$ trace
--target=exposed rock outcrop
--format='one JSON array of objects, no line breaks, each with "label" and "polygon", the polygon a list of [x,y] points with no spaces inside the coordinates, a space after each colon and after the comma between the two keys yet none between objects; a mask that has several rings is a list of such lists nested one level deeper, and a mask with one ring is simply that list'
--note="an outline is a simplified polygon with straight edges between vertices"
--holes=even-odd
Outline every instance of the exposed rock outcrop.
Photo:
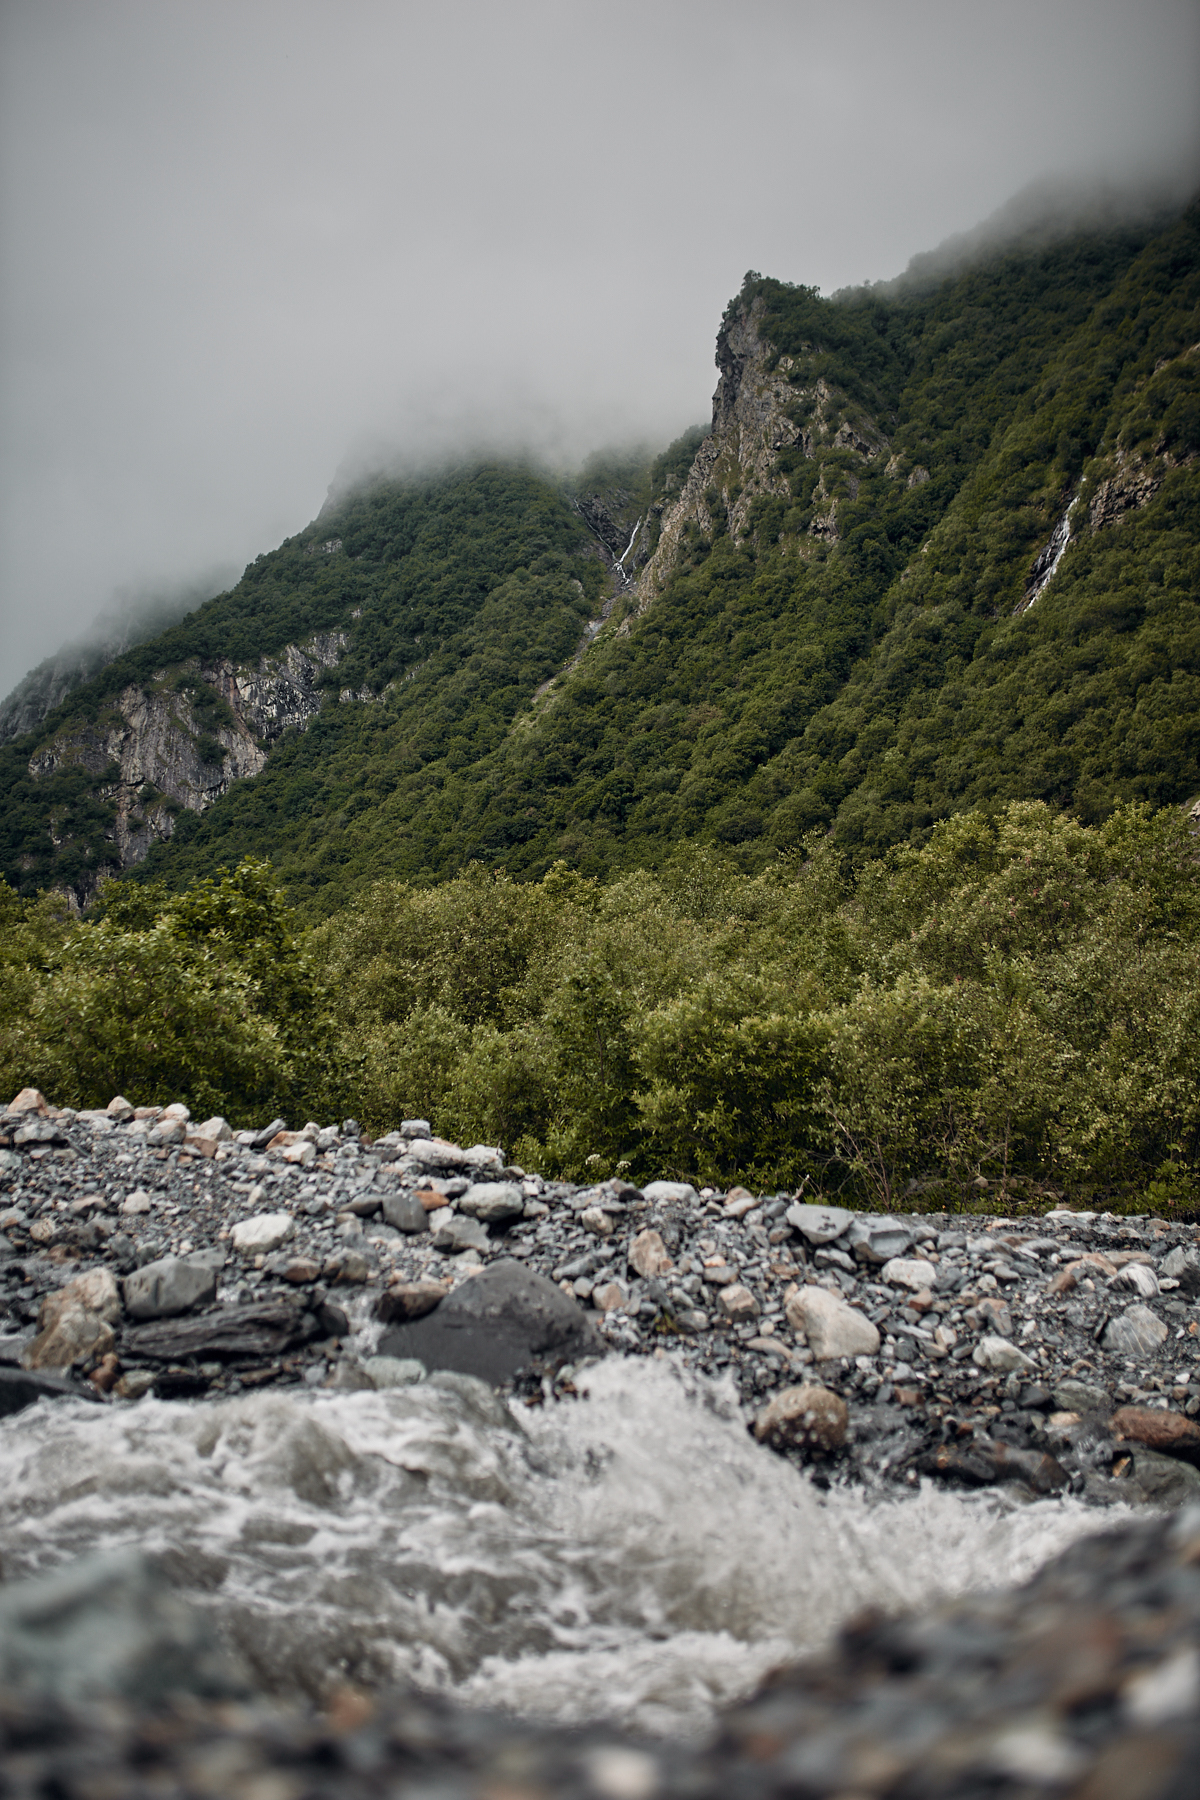
[{"label": "exposed rock outcrop", "polygon": [[[718,337],[716,360],[720,375],[714,396],[712,431],[702,442],[678,500],[663,515],[658,544],[636,585],[642,610],[662,588],[682,558],[691,535],[712,538],[718,509],[725,510],[729,534],[739,543],[749,531],[754,503],[765,495],[790,501],[798,487],[778,465],[781,451],[797,448],[814,463],[820,448],[848,450],[868,462],[888,448],[887,439],[874,421],[850,406],[846,398],[819,376],[810,385],[803,384],[803,358],[779,354],[762,333],[766,303],[758,296],[748,306],[740,305],[724,320]],[[814,467],[811,499],[818,509],[809,530],[814,537],[837,541],[836,500],[826,493],[823,475]]]},{"label": "exposed rock outcrop", "polygon": [[251,666],[239,666],[224,658],[194,666],[196,682],[223,700],[222,723],[210,725],[199,715],[188,681],[168,683],[166,669],[148,687],[128,686],[99,720],[63,728],[30,759],[29,774],[37,780],[66,767],[80,766],[99,779],[98,796],[115,804],[115,816],[108,835],[113,846],[112,865],[96,870],[76,897],[82,903],[106,873],[141,862],[155,842],[171,837],[178,809],[202,812],[225,793],[235,781],[261,771],[271,745],[289,728],[304,729],[323,705],[320,674],[338,663],[349,641],[344,631],[317,634],[302,646],[291,645]]}]

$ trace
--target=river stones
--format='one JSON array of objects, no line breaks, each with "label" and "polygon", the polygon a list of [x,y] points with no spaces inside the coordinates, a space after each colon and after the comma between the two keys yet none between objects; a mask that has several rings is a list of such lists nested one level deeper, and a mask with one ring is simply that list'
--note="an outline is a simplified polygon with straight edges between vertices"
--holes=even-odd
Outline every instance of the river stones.
[{"label": "river stones", "polygon": [[256,1215],[235,1224],[229,1235],[234,1248],[245,1253],[268,1253],[276,1249],[291,1236],[294,1228],[294,1221],[291,1214],[284,1212]]},{"label": "river stones", "polygon": [[508,1258],[492,1264],[455,1288],[431,1314],[383,1333],[378,1353],[392,1357],[417,1359],[429,1368],[477,1376],[496,1386],[532,1363],[574,1361],[605,1348],[582,1309],[552,1282]]},{"label": "river stones", "polygon": [[646,1228],[637,1233],[629,1249],[628,1262],[637,1275],[649,1280],[672,1272],[673,1263],[660,1233],[652,1228]]},{"label": "river stones", "polygon": [[855,1219],[853,1214],[841,1208],[796,1203],[787,1208],[784,1216],[788,1224],[798,1231],[814,1246],[827,1244],[842,1236],[849,1228]]},{"label": "river stones", "polygon": [[1193,1463],[1200,1463],[1200,1424],[1177,1412],[1136,1406],[1124,1406],[1113,1413],[1108,1426],[1114,1438],[1136,1442],[1153,1451],[1182,1458]]},{"label": "river stones", "polygon": [[994,1372],[1028,1372],[1036,1370],[1036,1363],[1015,1345],[1003,1337],[989,1334],[983,1337],[973,1351],[972,1359],[979,1368]]}]

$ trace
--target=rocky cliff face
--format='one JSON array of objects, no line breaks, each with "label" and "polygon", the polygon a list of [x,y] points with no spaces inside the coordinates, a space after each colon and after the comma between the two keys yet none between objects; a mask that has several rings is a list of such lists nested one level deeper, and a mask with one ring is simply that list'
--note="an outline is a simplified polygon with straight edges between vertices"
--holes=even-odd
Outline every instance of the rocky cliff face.
[{"label": "rocky cliff face", "polygon": [[[755,501],[769,495],[787,500],[804,492],[818,507],[809,531],[813,539],[837,542],[836,499],[827,494],[821,462],[822,449],[848,450],[868,462],[888,449],[888,440],[875,422],[820,377],[806,383],[803,359],[777,354],[762,332],[766,304],[757,296],[749,306],[740,305],[724,320],[717,342],[718,384],[714,395],[712,429],[701,445],[679,499],[664,511],[658,543],[637,584],[640,607],[647,607],[679,563],[693,533],[710,539],[723,509],[731,536],[739,543],[748,531]],[[781,451],[798,448],[812,471],[790,477],[779,466]]]},{"label": "rocky cliff face", "polygon": [[[179,809],[201,812],[226,793],[233,782],[261,771],[272,744],[289,728],[304,729],[323,704],[319,675],[337,664],[349,642],[345,632],[320,633],[303,646],[289,645],[277,656],[260,658],[254,667],[240,667],[223,658],[195,667],[195,683],[189,689],[187,672],[170,685],[163,670],[147,688],[129,686],[121,692],[107,716],[93,724],[64,728],[29,760],[29,774],[38,780],[67,767],[82,767],[99,779],[98,797],[114,805],[112,866],[96,870],[75,898],[83,904],[105,874],[141,861],[154,843],[171,837]],[[213,693],[224,703],[218,723],[209,723]]]}]

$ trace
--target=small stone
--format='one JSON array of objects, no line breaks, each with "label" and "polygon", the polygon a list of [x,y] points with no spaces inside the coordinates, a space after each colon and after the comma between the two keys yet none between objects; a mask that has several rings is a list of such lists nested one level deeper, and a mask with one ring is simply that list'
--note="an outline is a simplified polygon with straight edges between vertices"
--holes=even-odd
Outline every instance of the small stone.
[{"label": "small stone", "polygon": [[1104,1388],[1072,1378],[1066,1378],[1056,1384],[1053,1390],[1053,1404],[1060,1411],[1077,1413],[1082,1416],[1098,1413],[1106,1414],[1112,1411],[1112,1400]]},{"label": "small stone", "polygon": [[880,1264],[904,1257],[914,1241],[909,1227],[894,1220],[866,1220],[854,1215],[845,1241],[857,1260]]},{"label": "small stone", "polygon": [[1130,1262],[1120,1269],[1112,1282],[1113,1287],[1124,1287],[1131,1288],[1143,1298],[1153,1298],[1159,1294],[1159,1283],[1153,1269],[1139,1262]]},{"label": "small stone", "polygon": [[294,1229],[294,1221],[290,1214],[283,1212],[260,1214],[239,1222],[232,1227],[230,1237],[235,1248],[248,1253],[257,1252],[268,1253],[277,1248],[291,1236]]},{"label": "small stone", "polygon": [[520,1186],[513,1182],[494,1182],[472,1183],[456,1202],[457,1209],[462,1213],[488,1223],[519,1217],[523,1214],[525,1201]]},{"label": "small stone", "polygon": [[66,1146],[69,1141],[56,1122],[48,1118],[43,1118],[31,1111],[25,1115],[24,1122],[17,1127],[13,1134],[13,1145],[20,1147],[32,1147],[36,1146],[57,1147]]},{"label": "small stone", "polygon": [[403,1189],[384,1197],[381,1208],[383,1218],[386,1223],[403,1232],[413,1234],[425,1232],[430,1229],[429,1213],[415,1194]]},{"label": "small stone", "polygon": [[1169,1335],[1168,1326],[1150,1309],[1140,1303],[1127,1308],[1124,1314],[1111,1320],[1106,1327],[1101,1341],[1105,1349],[1127,1355],[1148,1355],[1156,1351]]},{"label": "small stone", "polygon": [[125,1123],[132,1119],[134,1114],[134,1108],[123,1096],[117,1095],[109,1102],[106,1111],[117,1123]]},{"label": "small stone", "polygon": [[1114,1412],[1109,1422],[1109,1428],[1114,1438],[1137,1442],[1156,1452],[1182,1458],[1193,1463],[1200,1462],[1200,1424],[1182,1414],[1172,1411],[1126,1405]]},{"label": "small stone", "polygon": [[191,1124],[188,1135],[203,1139],[214,1140],[219,1143],[232,1141],[232,1130],[227,1120],[221,1116],[215,1116],[202,1122]]},{"label": "small stone", "polygon": [[1159,1266],[1159,1275],[1179,1282],[1179,1291],[1187,1297],[1200,1297],[1200,1248],[1193,1246],[1177,1246],[1166,1255]]},{"label": "small stone", "polygon": [[23,1115],[34,1113],[44,1117],[48,1111],[47,1102],[40,1091],[30,1087],[21,1089],[5,1110],[10,1115]]},{"label": "small stone", "polygon": [[585,1209],[580,1216],[580,1224],[595,1235],[603,1237],[611,1236],[614,1229],[614,1222],[611,1216],[598,1206],[592,1206]]},{"label": "small stone", "polygon": [[150,1128],[146,1140],[151,1147],[167,1147],[184,1143],[186,1135],[186,1127],[182,1120],[165,1117]]},{"label": "small stone", "polygon": [[191,1119],[190,1109],[183,1102],[173,1102],[163,1108],[160,1115],[163,1120],[178,1122],[186,1125]]},{"label": "small stone", "polygon": [[801,1233],[813,1245],[824,1245],[842,1236],[850,1228],[855,1216],[850,1212],[840,1208],[797,1203],[788,1207],[784,1216],[788,1224]]},{"label": "small stone", "polygon": [[664,1180],[657,1180],[650,1183],[642,1190],[644,1198],[652,1204],[660,1204],[666,1202],[692,1202],[698,1199],[697,1192],[691,1184]]},{"label": "small stone", "polygon": [[115,1353],[110,1352],[101,1359],[98,1365],[91,1373],[88,1378],[92,1385],[101,1393],[108,1393],[117,1382],[120,1372],[119,1360]]},{"label": "small stone", "polygon": [[756,1417],[754,1428],[756,1438],[777,1448],[794,1447],[828,1452],[839,1448],[845,1441],[849,1419],[848,1407],[842,1397],[815,1383],[782,1389]]},{"label": "small stone", "polygon": [[399,1129],[402,1136],[412,1139],[420,1138],[427,1139],[432,1138],[432,1131],[429,1121],[422,1119],[406,1119],[401,1121]]},{"label": "small stone", "polygon": [[994,1335],[1007,1339],[1013,1337],[1013,1322],[1011,1313],[1005,1301],[997,1297],[988,1297],[981,1302],[977,1310],[980,1324],[989,1327]]},{"label": "small stone", "polygon": [[282,1160],[289,1164],[302,1167],[309,1167],[316,1160],[317,1150],[315,1143],[310,1139],[305,1138],[281,1149]]},{"label": "small stone", "polygon": [[126,1310],[133,1319],[141,1321],[175,1316],[215,1300],[218,1272],[206,1262],[188,1257],[168,1257],[145,1265],[124,1278],[123,1287]]},{"label": "small stone", "polygon": [[417,1188],[414,1196],[422,1207],[424,1211],[428,1213],[450,1205],[448,1196],[435,1188],[426,1186]]},{"label": "small stone", "polygon": [[937,1276],[937,1268],[924,1259],[891,1258],[882,1268],[881,1279],[890,1285],[904,1287],[915,1293],[931,1287]]},{"label": "small stone", "polygon": [[143,1369],[129,1372],[121,1377],[116,1384],[114,1391],[117,1397],[130,1400],[139,1399],[151,1391],[156,1377],[154,1371]]},{"label": "small stone", "polygon": [[1035,1370],[1036,1366],[1033,1360],[1007,1339],[993,1335],[985,1335],[974,1349],[972,1360],[980,1368],[994,1372],[1023,1372]]},{"label": "small stone", "polygon": [[614,1280],[593,1288],[591,1296],[592,1305],[598,1311],[606,1313],[617,1311],[625,1306],[628,1296],[621,1284]]},{"label": "small stone", "polygon": [[125,1215],[135,1216],[148,1214],[152,1208],[151,1196],[144,1190],[139,1188],[130,1192],[120,1206],[120,1212]]},{"label": "small stone", "polygon": [[486,1229],[478,1220],[452,1213],[436,1224],[433,1239],[435,1248],[456,1251],[472,1249],[483,1251],[488,1248],[490,1242]]},{"label": "small stone", "polygon": [[659,1231],[647,1228],[639,1232],[631,1244],[628,1255],[629,1266],[644,1279],[653,1279],[671,1272],[674,1266]]},{"label": "small stone", "polygon": [[304,1257],[293,1257],[286,1262],[279,1272],[283,1279],[294,1285],[306,1285],[314,1282],[319,1278],[322,1266],[313,1259]]},{"label": "small stone", "polygon": [[333,1267],[329,1271],[337,1283],[344,1284],[363,1285],[370,1279],[371,1266],[365,1255],[356,1250],[346,1250],[333,1260]]},{"label": "small stone", "polygon": [[423,1317],[434,1310],[445,1297],[448,1290],[442,1284],[432,1281],[394,1282],[381,1296],[376,1308],[376,1318],[385,1323],[403,1322]]},{"label": "small stone", "polygon": [[785,1310],[789,1325],[806,1340],[816,1360],[823,1361],[838,1357],[876,1354],[880,1346],[879,1331],[865,1316],[822,1287],[808,1285],[798,1289],[786,1299]]},{"label": "small stone", "polygon": [[723,1288],[719,1296],[719,1303],[726,1316],[735,1321],[747,1320],[758,1315],[760,1310],[759,1303],[745,1286],[737,1282]]}]

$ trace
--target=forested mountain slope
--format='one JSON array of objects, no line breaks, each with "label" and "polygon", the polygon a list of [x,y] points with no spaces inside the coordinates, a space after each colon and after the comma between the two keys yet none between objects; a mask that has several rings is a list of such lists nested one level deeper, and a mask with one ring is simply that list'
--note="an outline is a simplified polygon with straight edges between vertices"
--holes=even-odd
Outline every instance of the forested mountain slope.
[{"label": "forested mountain slope", "polygon": [[561,858],[592,875],[661,862],[685,841],[722,844],[751,870],[821,826],[858,856],[916,836],[953,811],[1034,797],[1098,820],[1124,799],[1190,803],[1200,789],[1200,207],[1172,222],[1007,249],[933,285],[900,282],[831,299],[751,273],[721,324],[713,429],[641,468],[599,463],[574,485],[494,465],[375,486],[344,499],[176,629],[116,662],[0,757],[4,874],[17,886],[68,884],[85,899],[101,869],[135,863],[177,886],[249,851],[271,855],[295,896],[322,913],[381,873],[431,881],[474,861],[537,876]]}]

